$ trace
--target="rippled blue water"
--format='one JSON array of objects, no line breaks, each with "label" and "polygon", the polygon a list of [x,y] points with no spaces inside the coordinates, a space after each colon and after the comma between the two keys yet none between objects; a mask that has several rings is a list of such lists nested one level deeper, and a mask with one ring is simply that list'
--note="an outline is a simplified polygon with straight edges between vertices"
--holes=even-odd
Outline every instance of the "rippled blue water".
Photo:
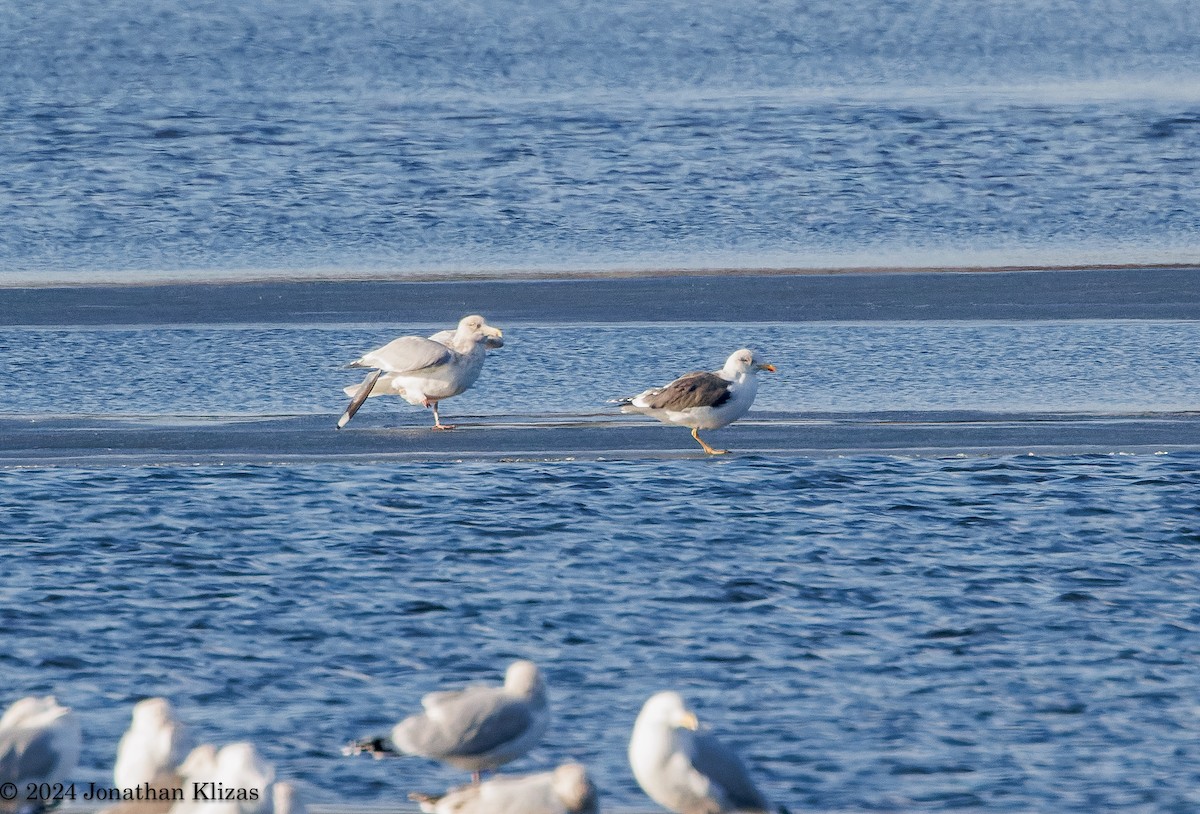
[{"label": "rippled blue water", "polygon": [[[1195,410],[1200,389],[1200,324],[1188,321],[1072,321],[992,323],[814,323],[775,325],[505,326],[507,346],[489,355],[484,375],[471,391],[442,405],[444,415],[545,415],[615,412],[604,400],[633,394],[690,369],[716,369],[738,346],[753,346],[780,368],[776,374],[761,374],[756,410],[790,412],[840,412],[970,410],[997,412],[1133,412]],[[346,404],[340,388],[361,381],[360,372],[343,368],[344,363],[414,327],[292,326],[0,329],[4,376],[0,378],[0,413],[41,415],[224,416],[339,414]],[[428,416],[394,398],[372,400],[361,414],[385,424],[428,423]]]},{"label": "rippled blue water", "polygon": [[1196,260],[1200,123],[1200,11],[1188,0],[1077,4],[1024,0],[986,7],[952,0],[930,2],[604,3],[459,0],[442,4],[276,0],[237,6],[215,0],[156,2],[62,0],[34,15],[21,3],[0,2],[0,274],[12,279],[94,279],[122,271],[184,271],[194,275],[325,269],[331,271],[568,267],[1028,262]]},{"label": "rippled blue water", "polygon": [[53,691],[83,713],[87,743],[80,779],[105,780],[132,702],[148,693],[168,694],[205,739],[250,738],[316,802],[388,802],[413,789],[438,790],[461,776],[418,759],[382,762],[338,756],[343,741],[384,728],[437,685],[494,677],[515,656],[535,657],[547,669],[556,718],[542,746],[514,770],[574,757],[588,763],[611,809],[647,808],[624,762],[628,730],[644,697],[665,686],[684,690],[707,720],[742,751],[767,791],[796,810],[1189,811],[1198,804],[1196,715],[1200,572],[1200,457],[1185,455],[909,459],[865,456],[819,460],[792,458],[607,463],[167,467],[0,470],[1,545],[21,555],[7,557],[0,613],[4,691]]}]

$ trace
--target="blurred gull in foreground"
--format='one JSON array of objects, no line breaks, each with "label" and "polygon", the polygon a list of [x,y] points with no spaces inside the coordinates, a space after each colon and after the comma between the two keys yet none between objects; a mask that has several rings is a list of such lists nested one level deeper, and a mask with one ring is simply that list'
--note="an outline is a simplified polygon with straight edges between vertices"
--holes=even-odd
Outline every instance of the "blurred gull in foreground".
[{"label": "blurred gull in foreground", "polygon": [[699,437],[698,430],[720,429],[746,414],[753,404],[757,391],[756,373],[761,370],[774,372],[776,368],[770,364],[762,362],[752,350],[742,348],[731,355],[720,370],[713,372],[704,371],[688,373],[661,387],[649,389],[634,397],[618,400],[623,413],[641,413],[663,422],[692,428],[692,436],[708,454],[725,454],[728,450],[715,449]]},{"label": "blurred gull in foreground", "polygon": [[120,740],[114,771],[114,784],[117,789],[130,789],[149,782],[152,786],[171,785],[179,781],[175,773],[192,747],[191,738],[185,726],[176,719],[171,704],[166,699],[155,697],[138,702],[133,709],[130,727]]},{"label": "blurred gull in foreground", "polygon": [[0,784],[14,784],[19,792],[13,800],[0,799],[0,812],[7,814],[43,811],[56,801],[27,801],[25,792],[27,784],[48,784],[65,783],[76,766],[81,753],[82,737],[80,723],[71,709],[59,705],[53,696],[36,697],[30,696],[15,701],[0,718]]},{"label": "blurred gull in foreground", "polygon": [[253,745],[246,741],[226,745],[217,752],[210,744],[196,748],[180,769],[186,799],[172,806],[170,814],[274,814],[273,786],[275,775],[273,767],[262,759]]},{"label": "blurred gull in foreground", "polygon": [[377,756],[394,753],[423,756],[472,772],[476,783],[482,770],[496,768],[523,756],[539,742],[549,721],[547,693],[537,666],[532,661],[515,661],[507,669],[503,687],[471,685],[463,689],[428,693],[421,701],[424,711],[406,718],[394,727],[389,737],[362,740],[353,743],[343,751],[347,754],[371,753]]},{"label": "blurred gull in foreground", "polygon": [[488,349],[503,347],[502,332],[486,323],[482,316],[472,315],[462,318],[454,332],[442,331],[429,338],[404,336],[366,354],[348,366],[374,369],[362,383],[343,389],[352,400],[336,424],[340,428],[345,427],[367,398],[385,395],[398,395],[411,404],[432,408],[434,419],[434,429],[451,429],[454,425],[442,425],[438,410],[439,401],[461,394],[471,387],[480,375]]},{"label": "blurred gull in foreground", "polygon": [[137,792],[135,799],[126,799],[102,810],[101,814],[267,814],[304,814],[305,809],[293,785],[287,781],[274,782],[275,772],[250,743],[235,743],[220,749],[207,742],[187,751],[192,742],[183,724],[177,720],[168,701],[162,698],[150,698],[135,704],[130,728],[121,739],[114,774],[116,792]]},{"label": "blurred gull in foreground", "polygon": [[294,785],[288,781],[278,781],[272,786],[273,806],[273,814],[306,814],[307,809]]},{"label": "blurred gull in foreground", "polygon": [[629,759],[635,777],[642,789],[656,802],[677,814],[724,814],[728,812],[770,812],[772,806],[754,784],[739,757],[709,733],[700,729],[695,715],[689,710],[678,692],[659,692],[646,702],[636,720],[629,746]]},{"label": "blurred gull in foreground", "polygon": [[566,763],[551,771],[515,777],[495,777],[485,782],[461,787],[450,791],[442,796],[413,794],[409,797],[419,802],[421,809],[429,814],[598,814],[597,793],[583,766],[577,763]]}]

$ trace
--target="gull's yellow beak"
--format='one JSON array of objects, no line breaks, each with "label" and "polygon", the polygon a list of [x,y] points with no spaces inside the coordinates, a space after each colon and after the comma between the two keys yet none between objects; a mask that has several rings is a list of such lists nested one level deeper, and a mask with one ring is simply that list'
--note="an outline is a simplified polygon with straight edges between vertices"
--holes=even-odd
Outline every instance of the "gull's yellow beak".
[{"label": "gull's yellow beak", "polygon": [[698,730],[699,725],[698,720],[695,714],[689,711],[681,714],[676,721],[677,726],[694,731]]},{"label": "gull's yellow beak", "polygon": [[485,331],[488,335],[493,336],[497,338],[503,338],[503,333],[500,329],[490,326],[486,326]]},{"label": "gull's yellow beak", "polygon": [[773,364],[765,363],[757,366],[757,370],[763,370],[771,372],[776,372],[776,368]]}]

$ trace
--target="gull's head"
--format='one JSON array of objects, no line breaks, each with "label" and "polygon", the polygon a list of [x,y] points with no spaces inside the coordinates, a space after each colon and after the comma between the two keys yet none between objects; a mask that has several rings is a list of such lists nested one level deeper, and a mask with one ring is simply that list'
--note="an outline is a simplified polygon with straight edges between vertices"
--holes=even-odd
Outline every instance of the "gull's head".
[{"label": "gull's head", "polygon": [[505,690],[512,694],[532,698],[545,694],[545,687],[539,669],[532,661],[524,660],[519,660],[512,663],[506,670],[504,684]]},{"label": "gull's head", "polygon": [[777,371],[774,365],[764,362],[756,352],[750,349],[742,348],[729,356],[724,366],[724,372],[735,376],[754,372],[762,370],[772,372]]},{"label": "gull's head", "polygon": [[174,715],[170,703],[166,698],[154,697],[139,701],[134,707],[132,714],[132,722],[135,727],[162,727],[174,721]]},{"label": "gull's head", "polygon": [[202,778],[206,780],[216,773],[218,751],[213,744],[203,744],[193,749],[179,767],[179,774],[186,779]]},{"label": "gull's head", "polygon": [[578,763],[561,764],[553,772],[551,785],[555,795],[567,810],[573,814],[581,814],[597,811],[597,793],[587,774],[585,767]]},{"label": "gull's head", "polygon": [[261,763],[261,759],[255,747],[250,742],[236,742],[220,749],[217,755],[217,767],[239,770],[256,768]]},{"label": "gull's head", "polygon": [[656,694],[646,701],[638,717],[638,722],[645,722],[672,729],[682,728],[696,731],[699,725],[696,715],[688,709],[681,695],[673,691],[664,691]]},{"label": "gull's head", "polygon": [[462,318],[458,325],[458,333],[472,338],[477,341],[484,341],[489,348],[503,347],[503,334],[501,330],[488,324],[482,315],[469,315]]},{"label": "gull's head", "polygon": [[15,701],[0,717],[0,729],[14,728],[20,726],[33,728],[47,726],[62,718],[73,718],[72,710],[59,704],[54,696],[28,696]]},{"label": "gull's head", "polygon": [[216,756],[216,775],[226,780],[229,786],[244,788],[255,788],[259,790],[259,799],[264,800],[266,805],[270,806],[274,803],[269,791],[275,776],[274,768],[262,758],[254,746],[248,742],[238,742],[221,747]]}]

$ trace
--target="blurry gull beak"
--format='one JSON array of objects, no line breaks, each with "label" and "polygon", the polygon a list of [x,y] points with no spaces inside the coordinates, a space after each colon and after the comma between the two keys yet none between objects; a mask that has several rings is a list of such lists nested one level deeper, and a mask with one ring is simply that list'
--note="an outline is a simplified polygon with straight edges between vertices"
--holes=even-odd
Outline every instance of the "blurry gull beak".
[{"label": "blurry gull beak", "polygon": [[776,372],[776,368],[773,364],[765,363],[757,366],[757,370],[763,370],[771,372]]},{"label": "blurry gull beak", "polygon": [[677,726],[694,731],[698,730],[699,725],[698,720],[695,714],[689,711],[680,715],[676,722]]}]

